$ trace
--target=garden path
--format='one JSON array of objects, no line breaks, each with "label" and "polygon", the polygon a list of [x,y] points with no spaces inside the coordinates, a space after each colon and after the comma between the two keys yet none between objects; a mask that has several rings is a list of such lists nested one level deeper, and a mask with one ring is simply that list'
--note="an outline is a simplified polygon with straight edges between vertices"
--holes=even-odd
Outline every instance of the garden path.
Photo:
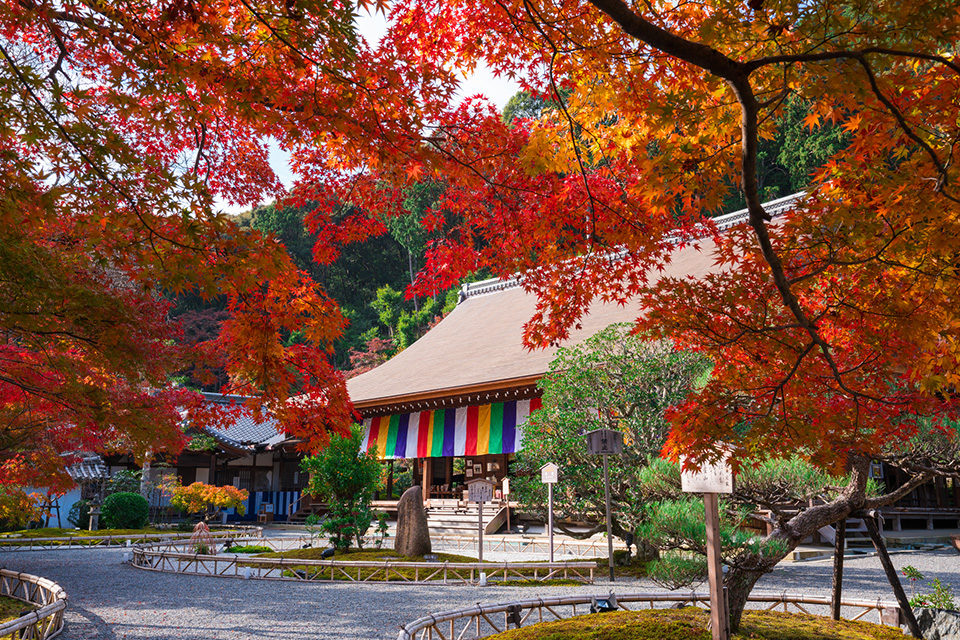
[{"label": "garden path", "polygon": [[[121,563],[123,549],[14,551],[0,555],[0,563],[6,568],[38,574],[58,582],[68,593],[67,627],[62,640],[312,640],[395,639],[399,625],[426,613],[458,608],[480,602],[500,602],[557,593],[606,593],[611,585],[602,583],[583,587],[478,587],[430,585],[315,584],[180,576],[138,570]],[[829,594],[831,561],[823,560],[781,565],[759,583],[758,590]],[[894,599],[876,558],[847,559],[845,597]],[[960,594],[960,559],[954,551],[943,550],[894,554],[896,566],[915,565],[930,579],[937,577]],[[659,590],[648,581],[616,583],[617,590],[644,591]]]}]

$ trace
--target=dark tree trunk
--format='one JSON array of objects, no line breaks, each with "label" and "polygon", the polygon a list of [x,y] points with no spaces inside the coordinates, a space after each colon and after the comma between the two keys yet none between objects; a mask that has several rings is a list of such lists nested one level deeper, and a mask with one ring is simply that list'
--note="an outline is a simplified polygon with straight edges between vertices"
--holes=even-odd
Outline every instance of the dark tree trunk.
[{"label": "dark tree trunk", "polygon": [[[412,253],[410,249],[408,249],[408,263],[410,279],[411,286],[415,285],[415,277],[414,273],[412,257]],[[415,312],[419,311],[418,298],[415,292],[413,295],[413,300]]]},{"label": "dark tree trunk", "polygon": [[867,514],[863,518],[869,535],[874,545],[883,568],[893,590],[908,628],[914,638],[922,638],[919,626],[904,591],[898,575],[891,561],[884,542],[879,532],[876,521],[875,516]]},{"label": "dark tree trunk", "polygon": [[846,517],[836,522],[836,530],[833,575],[833,587],[831,605],[831,615],[834,620],[840,620],[840,606],[842,595],[843,564],[845,548]]}]

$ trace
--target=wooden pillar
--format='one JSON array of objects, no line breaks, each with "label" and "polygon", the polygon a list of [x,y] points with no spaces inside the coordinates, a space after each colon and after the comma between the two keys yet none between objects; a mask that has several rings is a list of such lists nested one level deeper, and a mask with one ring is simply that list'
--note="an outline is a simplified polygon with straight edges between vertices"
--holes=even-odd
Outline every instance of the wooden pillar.
[{"label": "wooden pillar", "polygon": [[394,460],[390,458],[389,463],[388,473],[387,488],[387,493],[388,499],[392,499],[393,495],[393,487],[394,465]]},{"label": "wooden pillar", "polygon": [[427,458],[423,459],[422,485],[423,500],[426,504],[430,497],[430,489],[432,481],[432,458]]},{"label": "wooden pillar", "polygon": [[[729,621],[726,596],[723,581],[723,576],[721,564],[721,551],[719,531],[718,493],[703,493],[703,499],[705,510],[706,542],[708,573],[708,582],[710,586],[710,623],[712,640],[729,640]],[[608,456],[603,455],[605,464]],[[613,571],[611,562],[611,573]]]},{"label": "wooden pillar", "polygon": [[449,492],[452,479],[453,458],[449,457],[445,459],[445,483],[447,486]]}]

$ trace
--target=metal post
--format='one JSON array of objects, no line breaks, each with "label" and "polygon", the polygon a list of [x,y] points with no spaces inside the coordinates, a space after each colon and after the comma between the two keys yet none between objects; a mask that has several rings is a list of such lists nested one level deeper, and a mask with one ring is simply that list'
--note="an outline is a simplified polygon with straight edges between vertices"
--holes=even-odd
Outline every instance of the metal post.
[{"label": "metal post", "polygon": [[479,540],[478,549],[479,562],[483,563],[483,520],[482,522],[483,504],[484,504],[481,500],[478,504],[478,522]]},{"label": "metal post", "polygon": [[603,461],[604,481],[606,512],[606,526],[608,546],[608,555],[609,575],[611,583],[615,581],[614,570],[614,561],[612,535],[611,504],[608,466],[608,454],[602,454]]},{"label": "metal post", "polygon": [[729,625],[728,614],[723,586],[723,577],[720,562],[720,551],[718,493],[703,493],[703,499],[705,510],[706,538],[708,574],[708,580],[710,589],[711,623],[712,640],[729,640]]},{"label": "metal post", "polygon": [[553,512],[553,483],[548,483],[548,523],[549,545],[549,560],[552,564],[554,561],[554,535]]}]

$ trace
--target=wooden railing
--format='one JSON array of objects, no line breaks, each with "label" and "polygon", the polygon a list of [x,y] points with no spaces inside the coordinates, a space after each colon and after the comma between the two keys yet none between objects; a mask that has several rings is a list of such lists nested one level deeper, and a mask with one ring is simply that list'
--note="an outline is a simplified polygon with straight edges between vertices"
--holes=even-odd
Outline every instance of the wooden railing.
[{"label": "wooden railing", "polygon": [[[545,555],[549,554],[549,543],[548,539],[530,538],[517,539],[484,536],[484,552],[523,553],[537,553]],[[555,555],[565,555],[580,558],[605,558],[607,553],[606,541],[580,541],[564,539],[556,539],[554,545]],[[264,538],[249,541],[250,543],[268,547],[275,551],[283,551],[301,548],[308,544],[315,548],[328,545],[330,541],[324,536],[309,537],[304,534],[296,537]],[[452,534],[433,534],[430,539],[434,551],[461,552],[474,553],[477,549],[477,537]],[[364,536],[365,548],[376,548],[376,536]],[[621,541],[615,541],[615,549],[626,549]],[[392,547],[393,538],[389,537],[385,542],[387,548]],[[181,539],[161,540],[176,545]]]},{"label": "wooden railing", "polygon": [[64,627],[63,612],[66,606],[66,595],[59,585],[47,579],[28,574],[0,569],[0,595],[10,597],[34,605],[36,608],[13,620],[0,624],[0,638],[9,638],[13,640],[24,638],[35,640],[47,640],[60,634]]},{"label": "wooden railing", "polygon": [[[507,538],[487,535],[484,539],[484,550],[491,552],[536,553],[549,554],[549,540],[543,537]],[[580,558],[587,557],[607,557],[607,541],[554,539],[554,552],[558,555],[569,555]],[[451,534],[432,534],[431,539],[433,548],[448,551],[472,551],[477,549],[477,537]],[[618,539],[615,543],[616,549],[626,549],[626,546]]]},{"label": "wooden railing", "polygon": [[[596,595],[574,595],[532,599],[489,605],[477,605],[463,609],[426,615],[400,628],[397,640],[470,640],[484,638],[507,630],[546,621],[558,620],[577,615],[587,613],[598,600],[607,600],[612,606],[628,611],[643,608],[667,607],[682,604],[709,607],[709,593],[635,593]],[[781,607],[784,612],[794,611],[810,614],[812,605],[828,606],[831,598],[796,594],[782,593],[778,594],[752,594],[747,602],[754,608],[770,611]],[[847,600],[842,602],[850,620],[859,620],[871,612],[877,612],[881,624],[897,625],[899,621],[899,609],[896,604],[877,600]]]},{"label": "wooden railing", "polygon": [[[42,547],[74,548],[99,547],[103,548],[128,546],[153,542],[174,542],[191,538],[192,533],[183,532],[170,532],[168,533],[156,533],[92,536],[28,537],[0,537],[0,551],[14,551]],[[246,527],[228,530],[215,530],[210,534],[216,539],[248,540],[261,538],[263,530],[257,527]]]},{"label": "wooden railing", "polygon": [[131,562],[133,566],[145,570],[193,575],[258,579],[323,582],[340,581],[363,582],[388,582],[458,584],[478,584],[482,572],[487,580],[530,580],[539,582],[558,579],[573,580],[585,583],[593,583],[596,562],[567,561],[550,563],[544,562],[417,562],[397,560],[369,561],[307,560],[287,558],[263,558],[228,554],[208,555],[191,553],[184,543],[162,543],[157,545],[134,547]]}]

